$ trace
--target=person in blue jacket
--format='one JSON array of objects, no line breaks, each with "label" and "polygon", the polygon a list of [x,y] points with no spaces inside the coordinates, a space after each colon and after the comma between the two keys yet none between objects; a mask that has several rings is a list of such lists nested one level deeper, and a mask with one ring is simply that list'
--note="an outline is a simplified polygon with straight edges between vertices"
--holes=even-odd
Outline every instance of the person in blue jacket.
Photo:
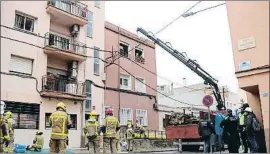
[{"label": "person in blue jacket", "polygon": [[217,151],[218,151],[222,152],[220,151],[224,150],[223,134],[223,128],[220,127],[220,125],[222,121],[225,117],[226,116],[221,113],[217,113],[215,119],[215,130],[217,138]]}]

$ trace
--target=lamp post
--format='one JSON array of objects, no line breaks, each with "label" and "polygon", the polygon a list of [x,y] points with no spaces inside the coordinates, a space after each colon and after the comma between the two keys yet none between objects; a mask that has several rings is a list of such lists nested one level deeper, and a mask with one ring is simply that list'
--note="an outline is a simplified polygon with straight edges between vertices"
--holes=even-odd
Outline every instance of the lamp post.
[{"label": "lamp post", "polygon": [[194,12],[188,12],[182,15],[182,17],[186,18],[194,15],[201,12],[215,8],[226,4],[227,3],[223,3],[210,7]]}]

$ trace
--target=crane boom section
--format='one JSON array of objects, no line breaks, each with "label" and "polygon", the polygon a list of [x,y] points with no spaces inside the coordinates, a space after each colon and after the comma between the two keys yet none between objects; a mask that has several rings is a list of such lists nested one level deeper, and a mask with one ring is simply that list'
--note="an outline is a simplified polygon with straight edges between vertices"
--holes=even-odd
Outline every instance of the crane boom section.
[{"label": "crane boom section", "polygon": [[161,40],[153,35],[150,35],[149,32],[148,32],[141,28],[139,28],[136,30],[140,32],[144,35],[162,48],[168,52],[177,59],[185,65],[190,69],[204,80],[205,84],[211,85],[214,88],[213,93],[218,103],[217,107],[219,110],[224,106],[222,98],[220,94],[218,85],[217,84],[218,81],[214,78],[208,73],[200,67],[200,65],[193,60],[192,60],[188,58],[183,54],[169,46],[168,43],[165,43]]}]

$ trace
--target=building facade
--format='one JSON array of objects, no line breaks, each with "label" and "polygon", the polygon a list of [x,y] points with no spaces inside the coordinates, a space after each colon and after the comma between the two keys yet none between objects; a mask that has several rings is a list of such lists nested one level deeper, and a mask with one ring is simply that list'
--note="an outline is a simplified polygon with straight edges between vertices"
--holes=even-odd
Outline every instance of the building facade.
[{"label": "building facade", "polygon": [[247,101],[260,121],[263,123],[265,139],[267,150],[269,153],[269,2],[258,1],[254,2],[240,2],[227,1],[226,4],[230,30],[233,53],[234,57],[235,69],[235,73],[239,83],[239,87],[247,92]]},{"label": "building facade", "polygon": [[[137,120],[139,124],[153,130],[158,130],[158,113],[153,108],[156,98],[156,92],[147,86],[146,87],[145,83],[156,90],[157,84],[157,79],[155,75],[151,74],[139,66],[140,65],[156,74],[155,47],[153,43],[140,38],[134,34],[115,25],[107,22],[105,24],[105,49],[111,51],[117,51],[113,53],[105,52],[105,59],[109,61],[115,59],[115,63],[124,68],[123,69],[113,64],[105,67],[106,76],[105,105],[113,107],[114,113],[120,120],[120,125],[126,125],[128,120],[132,120],[134,124]],[[120,53],[121,58],[117,59]]]},{"label": "building facade", "polygon": [[[158,104],[159,110],[170,111],[168,112],[163,112],[159,112],[159,130],[164,130],[163,121],[165,117],[166,114],[171,114],[169,113],[171,111],[178,112],[184,112],[191,115],[191,111],[194,116],[199,116],[199,111],[201,111],[208,112],[208,108],[203,106],[202,105],[202,100],[205,95],[211,95],[214,99],[213,105],[210,108],[210,110],[216,111],[216,107],[217,103],[212,92],[207,85],[201,84],[197,84],[193,85],[176,88],[172,88],[172,86],[166,85],[164,85],[158,86],[158,91],[159,91],[170,97],[185,103],[193,104],[191,105],[182,104],[160,94],[158,94]],[[241,89],[241,94],[234,93],[229,91],[228,88],[224,87],[224,91],[225,104],[226,108],[231,109],[235,112],[241,105],[241,100],[246,98],[245,97],[245,93]],[[223,86],[222,88],[220,88],[221,95],[223,98]]]},{"label": "building facade", "polygon": [[67,107],[67,111],[70,115],[72,122],[72,127],[69,132],[69,148],[76,147],[80,147],[84,140],[82,136],[82,128],[90,110],[91,106],[95,106],[97,112],[102,115],[104,95],[104,90],[90,84],[93,82],[99,85],[103,85],[104,67],[102,62],[89,57],[96,57],[105,58],[103,53],[97,49],[104,49],[104,33],[105,5],[103,1],[90,1],[80,2],[58,1],[1,1],[1,94],[1,98],[6,104],[8,110],[13,112],[13,117],[16,121],[15,138],[15,143],[23,143],[31,146],[36,130],[43,131],[45,139],[44,148],[49,147],[50,127],[48,123],[50,114],[55,111],[56,104],[60,101],[64,102]]}]

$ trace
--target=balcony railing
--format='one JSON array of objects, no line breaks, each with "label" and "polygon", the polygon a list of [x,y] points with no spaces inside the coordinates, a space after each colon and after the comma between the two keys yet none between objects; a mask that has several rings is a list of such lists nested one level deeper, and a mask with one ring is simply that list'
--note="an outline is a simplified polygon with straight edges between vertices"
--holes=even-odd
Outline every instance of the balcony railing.
[{"label": "balcony railing", "polygon": [[85,56],[86,56],[86,45],[82,43],[71,39],[72,38],[60,36],[56,34],[49,32],[45,34],[45,46],[49,46],[60,49],[60,50],[64,50],[64,51],[80,55]]},{"label": "balcony railing", "polygon": [[145,63],[145,58],[144,58],[141,56],[135,56],[135,61],[136,61],[143,64]]},{"label": "balcony railing", "polygon": [[87,5],[84,4],[76,1],[61,1],[53,0],[49,0],[48,3],[48,5],[51,5],[66,12],[70,13],[74,15],[82,18],[87,20]]},{"label": "balcony railing", "polygon": [[84,95],[84,83],[82,82],[71,81],[64,79],[62,79],[52,75],[47,75],[42,77],[42,91],[51,92],[63,93],[77,95]]}]

